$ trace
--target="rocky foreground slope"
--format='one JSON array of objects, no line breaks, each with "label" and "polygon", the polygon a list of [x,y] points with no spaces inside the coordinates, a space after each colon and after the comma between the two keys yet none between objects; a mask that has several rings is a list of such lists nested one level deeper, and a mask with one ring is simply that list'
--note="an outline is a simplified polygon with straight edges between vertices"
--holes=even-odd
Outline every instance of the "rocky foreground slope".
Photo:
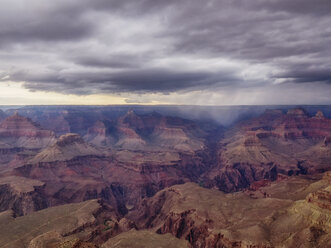
[{"label": "rocky foreground slope", "polygon": [[331,173],[325,173],[321,179],[304,176],[295,176],[242,192],[225,194],[217,190],[203,188],[193,183],[173,186],[160,191],[154,196],[143,201],[139,206],[124,217],[117,214],[115,210],[103,202],[92,200],[75,204],[69,204],[38,211],[25,216],[13,218],[11,210],[0,214],[0,247],[27,247],[31,248],[52,247],[100,247],[104,248],[131,247],[225,247],[330,247],[331,241],[331,193],[330,189]]},{"label": "rocky foreground slope", "polygon": [[[205,189],[191,183],[173,186],[157,193],[154,197],[145,201],[137,212],[131,213],[141,228],[149,228],[159,233],[171,233],[176,237],[188,240],[193,247],[327,247],[331,244],[331,228],[330,224],[331,213],[329,207],[331,206],[329,185],[330,185],[330,174],[326,174],[322,180],[310,184],[307,179],[299,178],[285,179],[281,182],[272,184],[261,189],[269,193],[260,197],[252,197],[249,192],[243,192],[231,194],[225,194],[216,190]],[[292,192],[300,193],[296,201],[286,195],[286,187],[292,187]],[[323,205],[315,198],[323,198]],[[280,197],[276,197],[280,190],[283,195]],[[312,195],[318,195],[313,199]]]}]

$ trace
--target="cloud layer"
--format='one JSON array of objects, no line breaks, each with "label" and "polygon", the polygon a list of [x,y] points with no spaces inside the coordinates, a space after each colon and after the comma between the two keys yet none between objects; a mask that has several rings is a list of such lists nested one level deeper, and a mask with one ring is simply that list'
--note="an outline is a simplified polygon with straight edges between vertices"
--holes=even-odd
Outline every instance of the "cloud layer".
[{"label": "cloud layer", "polygon": [[[316,89],[321,100],[313,103],[331,103],[327,96],[331,91],[331,2],[327,0],[253,0],[204,0],[137,0],[133,1],[101,0],[44,1],[40,0],[0,0],[0,81],[24,82],[24,87],[33,91],[49,91],[67,94],[85,95],[102,93],[135,95],[126,102],[131,102],[139,96],[149,102],[153,95],[171,96],[170,98],[185,96],[187,103],[194,103],[197,97],[196,92],[201,90],[207,98],[211,94],[245,96],[250,93],[252,97],[260,97],[275,89],[279,96],[278,103],[301,95],[307,97],[312,89]],[[311,103],[311,99],[302,99],[302,103]],[[265,103],[271,103],[266,96]]]}]

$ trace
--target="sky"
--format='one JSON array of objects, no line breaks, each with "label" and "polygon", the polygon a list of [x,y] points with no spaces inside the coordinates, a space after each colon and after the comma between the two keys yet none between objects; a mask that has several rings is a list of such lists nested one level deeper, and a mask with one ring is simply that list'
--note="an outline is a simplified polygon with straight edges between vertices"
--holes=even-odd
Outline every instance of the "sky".
[{"label": "sky", "polygon": [[331,0],[323,0],[166,0],[59,0],[55,1],[35,0],[0,0],[0,105],[55,104],[160,104],[217,105],[310,104],[331,104]]}]

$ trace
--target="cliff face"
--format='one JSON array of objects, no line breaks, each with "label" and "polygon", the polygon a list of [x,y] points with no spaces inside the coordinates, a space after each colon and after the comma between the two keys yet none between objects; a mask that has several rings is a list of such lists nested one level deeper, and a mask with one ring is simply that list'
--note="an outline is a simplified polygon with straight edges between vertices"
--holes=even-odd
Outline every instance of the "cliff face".
[{"label": "cliff face", "polygon": [[[151,114],[138,115],[132,111],[111,120],[99,117],[99,113],[91,113],[92,118],[88,121],[78,113],[62,113],[71,130],[78,130],[81,134],[68,133],[56,138],[53,132],[44,130],[30,120],[17,114],[4,120],[0,125],[0,211],[12,210],[15,216],[25,215],[29,218],[17,219],[28,221],[32,213],[38,215],[39,210],[63,204],[63,209],[71,208],[72,204],[94,199],[101,199],[103,203],[93,204],[93,211],[86,215],[79,210],[79,216],[68,230],[60,223],[44,232],[33,233],[30,247],[38,247],[39,243],[50,245],[64,245],[73,247],[101,245],[123,231],[123,235],[106,243],[111,247],[129,236],[129,229],[136,228],[131,234],[142,242],[149,236],[157,242],[167,243],[162,235],[166,234],[171,244],[178,242],[185,246],[187,242],[194,247],[275,247],[279,246],[294,247],[298,244],[304,247],[328,247],[330,229],[330,183],[329,174],[325,173],[324,179],[317,181],[319,174],[330,169],[331,153],[330,140],[331,136],[330,119],[325,118],[322,111],[311,117],[301,108],[286,112],[271,110],[259,117],[246,121],[228,129],[223,138],[221,130],[211,124],[207,125],[174,117]],[[218,190],[229,192],[243,190],[241,192],[226,194]],[[6,213],[1,211],[0,220]],[[199,187],[197,183],[207,188]]]},{"label": "cliff face", "polygon": [[[198,179],[199,175],[208,167],[204,165],[207,156],[204,151],[205,147],[201,144],[204,133],[190,121],[186,121],[175,118],[166,118],[155,114],[151,115],[139,116],[131,111],[114,122],[100,121],[94,124],[84,139],[78,134],[69,133],[61,136],[39,151],[35,149],[26,156],[14,154],[7,167],[2,170],[7,175],[17,175],[23,177],[40,180],[45,183],[43,196],[49,206],[52,206],[91,199],[101,198],[116,208],[120,214],[124,214],[139,203],[142,198],[153,195],[165,187]],[[27,133],[22,131],[19,135],[37,135],[40,131],[37,126],[27,119],[16,114],[4,123],[2,127],[11,130],[23,128],[25,130],[34,130]],[[11,208],[8,204],[3,210]],[[112,140],[108,146],[107,140]],[[19,200],[24,196],[17,196]],[[198,134],[193,134],[195,129]],[[92,144],[85,141],[89,140]]]},{"label": "cliff face", "polygon": [[138,115],[131,110],[131,111],[120,117],[114,122],[105,124],[106,122],[99,121],[89,128],[87,135],[83,138],[99,146],[103,146],[107,145],[116,149],[124,149],[132,151],[154,151],[171,150],[181,152],[193,153],[205,149],[203,136],[207,135],[193,122],[172,117],[166,117],[153,113],[154,114]]},{"label": "cliff face", "polygon": [[[36,124],[29,119],[16,114],[7,118],[0,123],[0,164],[8,164],[12,162],[12,166],[15,167],[14,162],[18,162],[17,164],[21,163],[17,161],[24,157],[28,158],[34,155],[34,153],[46,147],[51,144],[55,141],[55,134],[51,131],[45,130],[41,128]],[[0,167],[0,172],[2,169],[0,165]]]},{"label": "cliff face", "polygon": [[[13,150],[13,154],[8,154],[3,150],[2,159],[12,161],[5,170],[7,174],[37,179],[46,183],[45,189],[47,201],[52,205],[81,201],[100,197],[117,207],[120,213],[125,213],[139,203],[141,198],[152,196],[160,190],[171,185],[193,181],[208,187],[216,187],[228,193],[249,187],[253,182],[262,180],[273,181],[281,175],[311,174],[327,170],[331,156],[331,150],[328,144],[329,134],[329,121],[320,112],[313,117],[307,116],[305,112],[299,109],[284,114],[280,111],[268,111],[260,117],[243,123],[229,130],[217,145],[211,145],[211,140],[216,139],[213,128],[207,130],[202,128],[194,122],[172,117],[164,117],[156,114],[138,115],[131,111],[113,122],[101,121],[94,123],[84,138],[77,134],[67,134],[60,137],[50,145],[35,154],[20,155],[14,158],[18,151]],[[45,132],[26,118],[15,115],[2,123],[2,128],[9,130],[22,130],[20,138]],[[10,145],[3,143],[3,147]],[[288,135],[293,132],[297,135]],[[45,133],[53,134],[46,130]],[[283,130],[282,135],[279,130]],[[90,144],[87,140],[95,144]]]},{"label": "cliff face", "polygon": [[0,125],[0,141],[12,147],[35,149],[43,148],[51,144],[55,139],[55,135],[52,131],[44,130],[34,123],[29,119],[16,114],[9,117],[2,121]]},{"label": "cliff face", "polygon": [[0,122],[6,118],[6,116],[4,112],[2,112],[4,111],[0,109]]},{"label": "cliff face", "polygon": [[[224,194],[218,191],[203,188],[191,183],[173,186],[159,192],[153,197],[142,202],[139,208],[129,214],[128,218],[134,219],[140,229],[148,228],[159,233],[170,233],[179,238],[188,240],[193,247],[277,247],[282,244],[286,244],[290,247],[295,247],[299,244],[305,246],[315,242],[316,247],[326,247],[330,240],[328,235],[331,231],[329,223],[331,212],[325,205],[316,203],[322,200],[330,204],[329,182],[325,179],[317,181],[294,177],[289,179],[284,179],[281,183],[277,182],[261,185],[259,189],[269,193],[252,197],[249,192],[230,194]],[[301,192],[294,201],[292,195],[288,193],[287,187],[291,186],[294,193]],[[318,201],[313,201],[311,195],[319,194]],[[296,240],[305,233],[301,240]],[[291,233],[290,237],[285,235]]]},{"label": "cliff face", "polygon": [[107,147],[112,146],[115,142],[115,138],[110,135],[107,134],[107,128],[104,122],[100,121],[96,121],[93,126],[88,129],[87,133],[84,137],[84,139],[90,143],[100,147]]},{"label": "cliff face", "polygon": [[[26,216],[13,218],[10,212],[0,212],[0,245],[5,246],[11,245],[15,247],[43,247],[52,246],[59,247],[63,246],[68,247],[156,247],[220,247],[224,248],[237,247],[247,248],[252,247],[264,248],[268,247],[329,247],[331,228],[330,224],[331,214],[329,207],[330,201],[330,175],[326,173],[321,181],[313,178],[296,176],[282,179],[281,181],[262,184],[245,192],[225,194],[219,191],[203,188],[193,183],[177,185],[162,190],[152,197],[142,201],[137,208],[131,211],[123,218],[116,214],[113,208],[101,201],[94,200],[54,207],[32,213]],[[37,182],[30,181],[20,184],[11,183],[12,189],[26,192],[30,190],[27,185],[36,187]],[[260,195],[254,193],[258,190],[268,193]]]},{"label": "cliff face", "polygon": [[331,172],[326,172],[324,175],[323,180],[327,182],[330,185],[326,187],[317,191],[311,193],[306,197],[306,201],[317,206],[322,209],[329,210],[331,210]]},{"label": "cliff face", "polygon": [[[68,122],[65,118],[65,114],[62,112],[56,113],[44,111],[40,113],[42,114],[40,115],[36,114],[32,114],[33,121],[39,123],[42,127],[46,129],[51,130],[57,134],[58,135],[60,135],[71,132],[71,128]],[[29,113],[24,113],[27,114]]]},{"label": "cliff face", "polygon": [[48,247],[90,247],[94,248],[99,246],[85,240],[94,238],[96,233],[102,233],[112,235],[116,234],[121,230],[119,226],[113,230],[105,230],[104,218],[111,222],[117,223],[117,218],[112,209],[102,203],[94,200],[73,204],[69,204],[50,208],[35,212],[29,215],[13,218],[10,212],[5,212],[0,215],[0,247],[11,247],[20,248],[27,247],[31,248]]},{"label": "cliff face", "polygon": [[12,209],[15,214],[19,216],[28,214],[41,209],[48,207],[47,199],[45,197],[44,192],[44,185],[41,181],[33,180],[21,177],[11,176],[9,177],[4,177],[0,179],[0,211],[4,211],[10,209]]},{"label": "cliff face", "polygon": [[102,156],[102,154],[99,150],[88,144],[77,134],[68,133],[59,137],[59,138],[56,142],[39,153],[32,159],[28,162],[33,163],[49,162],[58,161],[63,161],[70,160],[76,157],[91,156],[91,155],[98,156]]},{"label": "cliff face", "polygon": [[[152,196],[158,191],[164,188],[172,185],[189,181],[192,176],[192,172],[188,172],[190,168],[185,169],[186,163],[182,165],[179,159],[176,155],[168,154],[151,154],[135,159],[138,154],[124,152],[124,158],[118,157],[106,157],[93,155],[89,156],[80,156],[66,160],[59,160],[53,161],[47,160],[25,165],[15,169],[15,174],[45,182],[45,196],[47,200],[52,206],[55,205],[92,199],[101,198],[116,208],[121,214],[125,214],[128,210],[136,206],[143,197]],[[192,159],[191,163],[199,167],[199,162]],[[185,162],[189,163],[189,159]]]},{"label": "cliff face", "polygon": [[293,109],[284,114],[280,111],[268,111],[260,117],[244,122],[237,126],[231,129],[225,134],[225,138],[220,141],[218,153],[218,166],[210,170],[205,176],[206,182],[228,192],[245,188],[249,186],[252,182],[264,179],[275,180],[278,174],[292,175],[299,174],[311,174],[330,170],[331,150],[328,144],[329,137],[331,137],[331,120],[324,117],[322,113],[318,112],[315,116],[309,117],[303,109]]}]

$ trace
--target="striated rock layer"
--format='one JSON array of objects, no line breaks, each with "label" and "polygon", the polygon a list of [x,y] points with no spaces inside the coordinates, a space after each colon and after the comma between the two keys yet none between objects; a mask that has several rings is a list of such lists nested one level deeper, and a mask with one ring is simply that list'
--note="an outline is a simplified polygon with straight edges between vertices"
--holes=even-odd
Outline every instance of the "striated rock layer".
[{"label": "striated rock layer", "polygon": [[[219,191],[202,188],[195,184],[189,183],[182,185],[176,185],[161,191],[151,198],[144,201],[138,210],[131,212],[128,217],[136,221],[139,228],[153,230],[158,233],[170,233],[178,238],[185,239],[194,247],[315,247],[329,247],[331,230],[330,222],[331,212],[329,208],[330,203],[329,175],[323,179],[319,181],[301,178],[289,178],[279,182],[275,182],[262,188],[268,194],[252,197],[248,192],[229,194],[225,194]],[[293,195],[296,195],[297,199],[293,201]],[[288,187],[293,191],[289,194]]]},{"label": "striated rock layer", "polygon": [[[129,212],[124,218],[118,215],[114,209],[103,202],[94,200],[73,204],[68,204],[39,211],[20,217],[13,218],[13,214],[9,211],[0,213],[0,247],[28,247],[32,248],[43,247],[152,247],[218,247],[222,248],[239,247],[247,248],[252,247],[311,247],[328,248],[331,243],[331,212],[329,208],[330,202],[330,173],[326,173],[320,181],[315,178],[299,176],[290,177],[268,184],[261,184],[244,192],[226,194],[216,190],[203,188],[193,183],[189,183],[173,186],[162,190],[152,197],[143,200],[137,208]],[[16,185],[18,190],[23,185]]]},{"label": "striated rock layer", "polygon": [[52,143],[55,139],[55,134],[51,131],[41,129],[38,125],[34,123],[29,119],[16,114],[9,117],[0,123],[0,141],[12,147],[22,147],[34,149],[33,148],[39,149],[47,146]]},{"label": "striated rock layer", "polygon": [[43,182],[22,177],[11,176],[9,177],[4,177],[0,178],[0,196],[1,194],[0,203],[0,211],[6,211],[4,210],[12,209],[16,215],[25,215],[32,212],[42,209],[46,208],[48,206],[47,202],[43,193],[44,184]]},{"label": "striated rock layer", "polygon": [[[150,244],[157,242],[164,244],[177,242],[195,247],[275,247],[279,246],[294,247],[297,243],[303,247],[328,247],[330,229],[330,186],[329,174],[325,173],[324,179],[317,181],[319,174],[330,170],[331,152],[330,140],[331,136],[330,119],[325,118],[322,112],[317,112],[315,116],[309,116],[303,109],[293,109],[285,113],[276,110],[268,111],[260,117],[245,121],[236,126],[229,128],[223,137],[222,128],[182,119],[177,117],[162,116],[155,113],[141,115],[132,111],[112,119],[107,119],[99,113],[91,113],[94,117],[88,121],[77,112],[62,113],[72,130],[76,130],[81,134],[69,133],[56,137],[53,132],[44,130],[30,120],[16,114],[0,123],[0,211],[12,210],[1,214],[6,221],[18,215],[15,222],[34,220],[35,216],[44,216],[44,208],[65,210],[74,204],[97,198],[103,200],[90,205],[96,206],[92,212],[81,205],[89,214],[79,215],[67,228],[56,221],[46,231],[29,234],[30,240],[20,241],[26,246],[37,247],[41,244],[58,247],[92,247],[104,245],[115,246],[131,235],[127,232],[134,228],[132,235],[143,242],[150,235]],[[21,237],[13,235],[9,242],[15,241]],[[243,192],[226,194],[238,190]],[[56,128],[62,132],[61,125]],[[62,208],[53,207],[63,204]],[[113,237],[122,232],[121,236]]]},{"label": "striated rock layer", "polygon": [[[192,122],[177,118],[165,117],[155,114],[139,116],[130,110],[126,115],[120,117],[116,122],[98,121],[83,138],[78,134],[68,133],[57,138],[54,142],[35,154],[32,153],[28,156],[16,158],[15,163],[7,167],[2,172],[7,176],[16,176],[39,180],[45,184],[43,188],[43,196],[47,203],[46,207],[98,198],[101,198],[116,208],[121,215],[138,205],[142,198],[151,196],[163,188],[176,184],[192,181],[197,181],[202,172],[208,168],[207,161],[211,160],[211,156],[204,143],[206,132]],[[25,214],[20,210],[15,210],[16,214]],[[22,121],[28,119],[20,117]]]},{"label": "striated rock layer", "polygon": [[310,174],[323,172],[331,169],[331,148],[328,144],[331,136],[331,120],[324,117],[322,112],[317,112],[316,116],[311,117],[302,109],[291,109],[285,115],[280,111],[273,110],[267,111],[259,117],[248,121],[245,121],[229,130],[225,135],[225,138],[219,142],[218,157],[218,164],[205,174],[204,178],[206,185],[215,186],[227,192],[243,189],[248,187],[252,182],[266,179],[275,180],[279,174],[287,175]]}]

